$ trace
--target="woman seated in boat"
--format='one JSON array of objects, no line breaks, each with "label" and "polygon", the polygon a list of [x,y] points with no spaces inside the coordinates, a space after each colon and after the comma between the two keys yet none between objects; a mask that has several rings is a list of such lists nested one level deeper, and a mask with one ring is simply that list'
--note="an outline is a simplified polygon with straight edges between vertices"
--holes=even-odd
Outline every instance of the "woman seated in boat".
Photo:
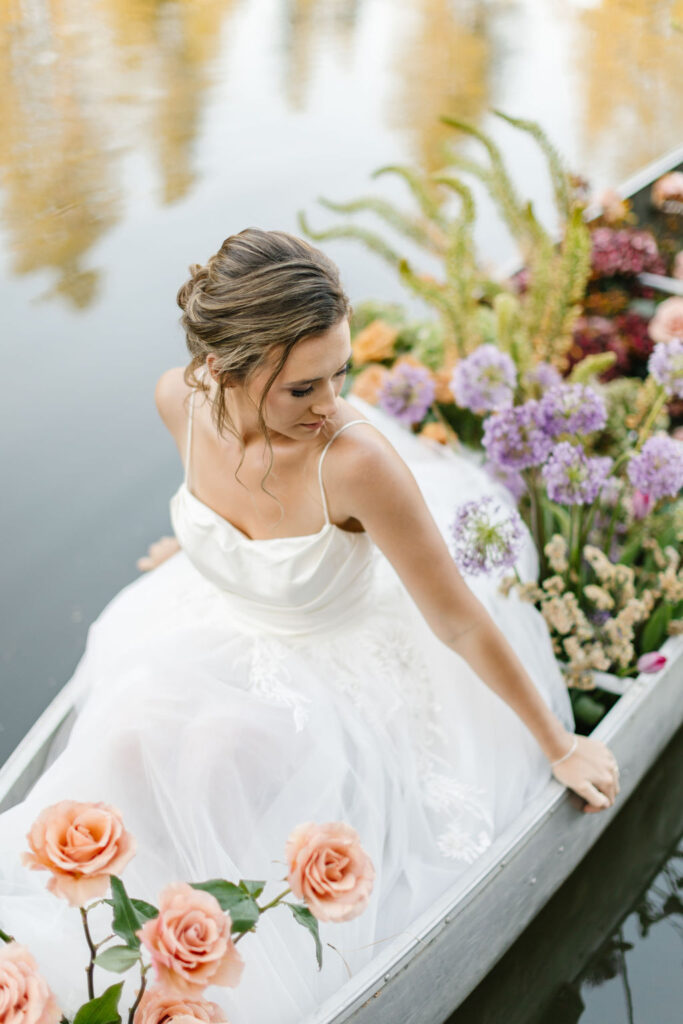
[{"label": "woman seated in boat", "polygon": [[[570,705],[543,619],[533,607],[499,594],[494,580],[464,581],[449,552],[445,533],[458,503],[502,491],[484,472],[453,451],[430,447],[376,408],[340,396],[350,357],[349,304],[332,261],[309,244],[284,232],[248,229],[230,237],[178,292],[191,362],[162,374],[156,393],[158,409],[184,460],[184,480],[170,504],[179,550],[119,594],[92,626],[80,668],[79,713],[65,749],[22,803],[0,817],[0,922],[38,955],[64,1007],[82,996],[81,941],[74,932],[40,877],[15,866],[27,829],[41,808],[60,799],[97,800],[118,806],[138,848],[124,875],[129,893],[153,901],[163,885],[176,880],[273,877],[273,865],[293,827],[303,821],[344,821],[356,829],[376,868],[374,891],[365,914],[321,933],[342,955],[329,955],[319,975],[304,931],[272,914],[242,946],[246,965],[239,987],[214,994],[232,1024],[299,1022],[445,891],[547,782],[552,774],[584,799],[586,812],[611,806],[618,792],[617,762],[602,742],[573,734]],[[535,558],[529,537],[518,566],[529,575]],[[53,924],[65,938],[55,950]]]}]

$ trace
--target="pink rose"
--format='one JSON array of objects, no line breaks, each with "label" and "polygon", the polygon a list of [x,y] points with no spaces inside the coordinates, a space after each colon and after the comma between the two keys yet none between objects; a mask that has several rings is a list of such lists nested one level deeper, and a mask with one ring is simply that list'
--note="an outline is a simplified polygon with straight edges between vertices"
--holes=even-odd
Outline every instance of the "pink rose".
[{"label": "pink rose", "polygon": [[655,342],[667,342],[676,337],[683,338],[683,297],[672,297],[665,300],[658,306],[655,314],[648,326],[648,333]]},{"label": "pink rose", "polygon": [[135,840],[125,829],[119,811],[103,803],[81,803],[74,801],[62,801],[45,809],[39,816],[27,836],[32,852],[22,853],[22,862],[33,870],[49,870],[53,876],[46,886],[52,893],[66,899],[72,906],[82,906],[89,901],[102,896],[107,892],[110,875],[119,874],[135,853]]},{"label": "pink rose", "polygon": [[45,980],[39,975],[36,962],[29,951],[14,941],[6,945],[0,946],[0,1021],[4,1024],[57,1024],[61,1017],[61,1012]]},{"label": "pink rose", "polygon": [[207,892],[195,889],[186,883],[175,883],[166,887],[160,897],[160,912],[157,918],[147,921],[137,934],[149,952],[160,984],[171,992],[193,995],[210,984],[234,987],[239,983],[244,964],[231,938],[231,923],[229,915],[224,913],[215,897]]},{"label": "pink rose", "polygon": [[175,995],[162,988],[155,987],[144,992],[134,1016],[134,1024],[165,1024],[172,1021],[176,1024],[223,1024],[228,1024],[223,1011],[218,1005],[200,997],[192,998]]},{"label": "pink rose", "polygon": [[667,664],[667,657],[658,652],[651,652],[642,655],[637,662],[637,668],[640,673],[652,673],[660,671]]},{"label": "pink rose", "polygon": [[631,501],[632,511],[633,516],[637,519],[643,519],[649,512],[655,503],[652,497],[648,494],[635,489],[633,493]]},{"label": "pink rose", "polygon": [[683,173],[678,171],[670,172],[659,178],[653,185],[651,191],[651,200],[654,206],[658,208],[667,210],[668,204],[679,204],[683,205]]},{"label": "pink rose", "polygon": [[342,822],[319,824],[309,822],[298,826],[291,833],[286,844],[286,855],[289,867],[288,883],[295,896],[304,900],[311,913],[320,921],[344,922],[358,916],[366,907],[373,887],[375,871],[371,860],[361,846],[358,834],[353,828]]}]

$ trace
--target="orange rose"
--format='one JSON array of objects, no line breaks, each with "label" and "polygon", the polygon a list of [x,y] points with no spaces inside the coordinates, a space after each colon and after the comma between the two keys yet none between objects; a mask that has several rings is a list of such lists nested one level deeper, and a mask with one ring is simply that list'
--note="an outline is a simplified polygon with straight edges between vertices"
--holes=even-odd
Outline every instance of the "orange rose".
[{"label": "orange rose", "polygon": [[672,297],[665,300],[658,306],[655,314],[648,326],[648,333],[655,342],[667,342],[676,337],[683,338],[683,297]]},{"label": "orange rose", "polygon": [[36,963],[29,950],[15,942],[0,947],[0,1021],[4,1024],[57,1024],[61,1017],[61,1012],[45,980],[39,975]]},{"label": "orange rose", "polygon": [[449,436],[448,432],[443,424],[439,422],[427,422],[420,432],[418,436],[430,439],[443,445],[447,445],[449,441]]},{"label": "orange rose", "polygon": [[195,889],[186,883],[175,883],[166,887],[160,897],[158,917],[147,921],[137,934],[149,952],[161,986],[169,991],[189,995],[196,994],[208,985],[235,986],[239,983],[244,964],[231,938],[231,923],[229,915],[224,913],[215,897],[209,893]]},{"label": "orange rose", "polygon": [[102,803],[82,803],[74,801],[62,801],[45,809],[39,816],[27,836],[32,851],[21,854],[23,864],[35,870],[49,870],[53,876],[46,887],[57,896],[64,898],[73,906],[82,906],[90,900],[103,896],[107,891],[111,874],[119,874],[135,853],[135,839],[125,830],[119,810]]},{"label": "orange rose", "polygon": [[201,998],[187,998],[175,995],[162,988],[155,987],[145,991],[135,1013],[134,1024],[202,1024],[227,1024],[223,1010],[216,1004]]},{"label": "orange rose", "polygon": [[376,319],[356,335],[352,343],[353,359],[357,365],[390,358],[394,355],[394,347],[399,331],[380,319]]},{"label": "orange rose", "polygon": [[343,822],[319,824],[309,822],[296,827],[286,842],[286,855],[289,867],[288,884],[297,898],[303,899],[311,913],[320,921],[344,922],[358,916],[366,907],[373,887],[375,872],[372,862],[361,846],[358,832]]},{"label": "orange rose", "polygon": [[454,402],[454,396],[451,385],[456,360],[451,360],[438,370],[433,372],[432,376],[435,384],[435,401],[446,404]]},{"label": "orange rose", "polygon": [[389,372],[386,368],[378,364],[370,364],[361,371],[354,379],[351,389],[351,394],[357,395],[364,400],[372,404],[377,404],[379,391]]}]

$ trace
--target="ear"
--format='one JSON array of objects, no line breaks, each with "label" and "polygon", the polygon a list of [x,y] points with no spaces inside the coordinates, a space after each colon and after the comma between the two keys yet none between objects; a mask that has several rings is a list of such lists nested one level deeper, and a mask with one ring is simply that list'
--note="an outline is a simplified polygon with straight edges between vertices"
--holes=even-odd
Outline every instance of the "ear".
[{"label": "ear", "polygon": [[206,357],[206,367],[213,380],[217,382],[220,380],[220,374],[217,368],[217,357],[212,353]]}]

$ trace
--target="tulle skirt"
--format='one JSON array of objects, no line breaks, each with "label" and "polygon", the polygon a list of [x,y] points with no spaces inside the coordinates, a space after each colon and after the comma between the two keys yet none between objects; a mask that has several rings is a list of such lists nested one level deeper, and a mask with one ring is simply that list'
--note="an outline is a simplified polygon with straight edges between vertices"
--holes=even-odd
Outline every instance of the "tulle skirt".
[{"label": "tulle skirt", "polygon": [[[324,635],[292,638],[245,632],[225,619],[225,607],[214,585],[202,577],[182,552],[120,592],[91,627],[85,653],[77,669],[78,715],[58,754],[25,800],[0,816],[0,926],[30,948],[68,1017],[86,998],[84,968],[88,955],[78,911],[45,891],[46,873],[28,871],[19,861],[29,827],[43,808],[62,799],[105,802],[118,808],[138,850],[122,874],[130,895],[156,903],[161,889],[170,882],[249,878],[270,880],[263,896],[271,899],[286,886],[285,841],[299,822],[345,821],[354,827],[377,870],[373,894],[363,915],[342,924],[321,923],[324,969],[317,971],[312,937],[295,923],[286,907],[269,911],[239,946],[246,965],[237,989],[210,987],[204,994],[224,1008],[230,1024],[297,1024],[402,932],[488,847],[551,776],[548,764],[531,735],[505,704],[484,685],[465,661],[434,637],[387,561],[377,552],[371,610],[362,623]],[[467,580],[513,647],[549,705],[570,728],[571,708],[542,617],[528,605],[500,595],[493,580]],[[411,467],[441,528],[445,531],[456,501],[502,491],[471,461],[385,424],[384,428]],[[106,937],[109,910],[101,905],[91,914],[95,939]],[[518,567],[529,579],[535,574],[535,558],[530,540]],[[121,1006],[130,1006],[140,981],[130,972]],[[97,992],[120,979],[96,968]]]}]

